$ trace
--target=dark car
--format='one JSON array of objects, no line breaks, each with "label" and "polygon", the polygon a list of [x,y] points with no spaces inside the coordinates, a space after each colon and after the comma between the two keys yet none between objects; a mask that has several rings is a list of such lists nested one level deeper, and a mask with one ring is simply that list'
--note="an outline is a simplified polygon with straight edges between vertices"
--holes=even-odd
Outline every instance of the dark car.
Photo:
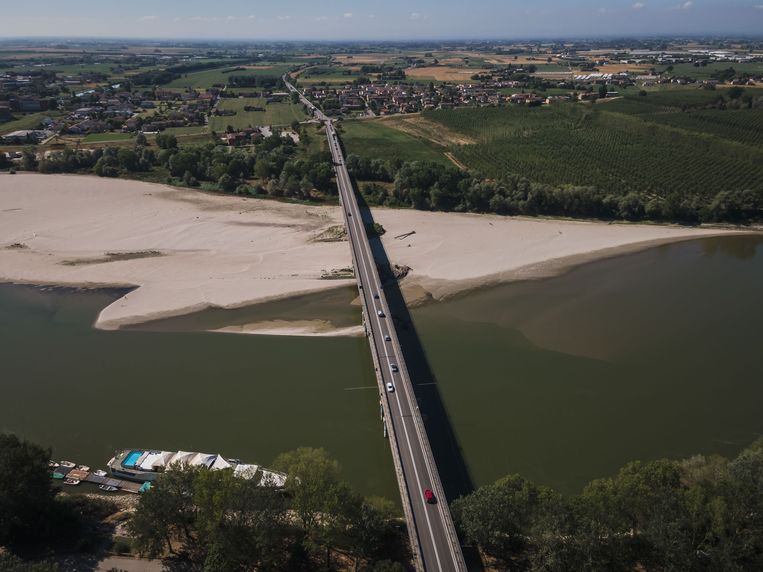
[{"label": "dark car", "polygon": [[424,495],[425,501],[429,504],[434,504],[436,503],[436,499],[434,494],[431,489],[427,489],[424,491]]}]

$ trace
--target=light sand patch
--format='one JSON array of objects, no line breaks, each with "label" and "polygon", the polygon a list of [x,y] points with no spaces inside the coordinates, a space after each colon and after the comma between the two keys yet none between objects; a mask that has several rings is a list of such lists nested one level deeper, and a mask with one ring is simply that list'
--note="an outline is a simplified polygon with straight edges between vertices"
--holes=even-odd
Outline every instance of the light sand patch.
[{"label": "light sand patch", "polygon": [[[611,64],[607,64],[596,66],[600,73],[614,74],[628,72],[645,72],[653,68],[654,66],[647,64],[627,64],[613,63]],[[585,73],[584,71],[579,73]]]},{"label": "light sand patch", "polygon": [[[101,311],[96,326],[110,328],[189,313],[211,307],[232,308],[354,284],[352,279],[321,280],[323,273],[351,266],[348,242],[315,242],[315,238],[342,223],[338,207],[314,207],[214,194],[133,181],[78,176],[26,174],[0,177],[0,281],[73,286],[132,286],[136,288]],[[439,300],[468,290],[494,284],[553,275],[580,262],[641,249],[660,243],[729,233],[723,230],[652,225],[614,224],[384,209],[373,209],[374,217],[387,231],[382,239],[391,263],[412,269],[401,283],[409,301]],[[335,328],[311,322],[307,324],[281,323],[249,326],[258,333],[289,333],[293,335],[327,332]],[[159,251],[163,256],[139,257],[86,265],[61,265],[66,260],[103,257],[103,253],[133,253]]]},{"label": "light sand patch", "polygon": [[245,334],[303,336],[319,336],[328,337],[345,336],[360,337],[366,335],[362,325],[338,328],[328,320],[301,320],[297,321],[275,320],[270,320],[239,325],[229,326],[213,330],[215,332]]},{"label": "light sand patch", "polygon": [[388,53],[360,53],[356,54],[344,54],[334,55],[332,59],[338,63],[361,64],[382,64],[400,57],[400,54]]},{"label": "light sand patch", "polygon": [[471,81],[471,77],[476,74],[486,73],[491,70],[481,69],[461,68],[438,66],[426,66],[428,67],[408,68],[405,71],[407,77],[415,79],[430,79],[440,81],[466,82]]},{"label": "light sand patch", "polygon": [[[350,254],[346,242],[313,242],[314,237],[341,223],[339,208],[307,207],[253,199],[210,194],[133,181],[101,179],[93,176],[0,175],[0,245],[25,244],[25,249],[0,249],[0,281],[81,286],[135,286],[139,287],[103,310],[98,318],[97,327],[113,328],[216,306],[227,308],[347,285],[352,279],[321,279],[323,272],[350,266]],[[73,260],[103,261],[104,253],[131,253],[160,251],[164,256],[130,257],[87,264],[65,264]]]},{"label": "light sand patch", "polygon": [[[374,209],[374,217],[387,231],[382,239],[389,258],[395,264],[408,266],[412,269],[402,282],[403,292],[409,302],[445,299],[461,292],[500,283],[553,276],[577,264],[592,260],[635,251],[668,242],[725,234],[732,231],[660,225],[610,224],[596,222],[566,221],[497,216]],[[401,239],[393,238],[412,232],[416,233]]]},{"label": "light sand patch", "polygon": [[427,140],[444,147],[474,143],[476,141],[465,135],[449,129],[443,125],[429,120],[419,114],[411,114],[403,116],[389,116],[378,120],[382,122],[386,125],[419,138]]}]

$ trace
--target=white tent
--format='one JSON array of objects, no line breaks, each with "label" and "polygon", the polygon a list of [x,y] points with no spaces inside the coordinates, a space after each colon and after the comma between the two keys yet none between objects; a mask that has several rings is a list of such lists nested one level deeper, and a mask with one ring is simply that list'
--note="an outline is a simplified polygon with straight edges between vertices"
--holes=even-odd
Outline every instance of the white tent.
[{"label": "white tent", "polygon": [[203,453],[195,453],[188,461],[188,465],[193,466],[203,466],[208,468],[215,460],[216,455],[214,455]]},{"label": "white tent", "polygon": [[234,472],[234,476],[245,479],[250,479],[254,478],[256,474],[259,467],[256,465],[244,464],[240,464],[235,467]]},{"label": "white tent", "polygon": [[187,465],[192,457],[198,453],[179,451],[176,453],[166,461],[166,466],[170,467],[173,465],[178,464]]},{"label": "white tent", "polygon": [[215,459],[213,463],[211,464],[210,469],[216,470],[230,468],[232,465],[221,456],[219,454]]},{"label": "white tent", "polygon": [[140,465],[140,469],[146,471],[150,471],[155,470],[155,466],[162,466],[163,462],[163,453],[159,452],[151,451],[145,458]]},{"label": "white tent", "polygon": [[259,484],[262,486],[282,487],[286,484],[287,476],[282,473],[265,470],[263,468],[262,472],[262,476]]}]

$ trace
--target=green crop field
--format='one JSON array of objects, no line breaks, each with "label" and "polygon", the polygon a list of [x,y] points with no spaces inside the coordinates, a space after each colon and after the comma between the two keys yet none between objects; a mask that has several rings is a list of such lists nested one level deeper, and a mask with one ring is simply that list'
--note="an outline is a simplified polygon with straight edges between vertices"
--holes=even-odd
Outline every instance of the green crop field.
[{"label": "green crop field", "polygon": [[47,117],[58,117],[62,114],[59,112],[40,112],[38,113],[32,113],[23,115],[19,113],[14,113],[14,120],[4,123],[0,123],[0,136],[18,130],[29,130],[41,128],[40,122]]},{"label": "green crop field", "polygon": [[[473,138],[477,143],[453,147],[456,158],[467,166],[494,178],[514,174],[539,182],[554,185],[594,185],[610,193],[624,194],[632,191],[664,196],[673,191],[705,196],[722,190],[763,189],[763,147],[743,144],[755,138],[753,126],[745,134],[732,139],[711,135],[697,135],[706,119],[683,119],[691,128],[669,126],[667,121],[610,111],[609,104],[593,108],[573,104],[532,109],[521,107],[471,109],[426,112],[424,118],[439,123],[450,130]],[[741,111],[724,121],[722,114],[716,117],[729,135],[745,121]],[[750,114],[745,118],[753,125],[762,121],[758,110],[745,110]]]},{"label": "green crop field", "polygon": [[128,133],[120,133],[116,132],[114,133],[97,133],[89,134],[83,138],[83,143],[102,143],[128,140],[133,136]]},{"label": "green crop field", "polygon": [[272,64],[262,64],[262,67],[251,69],[236,69],[240,66],[228,66],[195,72],[189,73],[167,84],[165,87],[172,88],[184,88],[189,87],[199,89],[205,89],[217,85],[227,85],[229,76],[265,76],[280,77],[292,68],[294,64],[288,63],[276,63]]},{"label": "green crop field", "polygon": [[444,149],[428,141],[413,136],[388,126],[381,120],[365,120],[346,121],[341,124],[343,133],[341,137],[347,153],[374,159],[409,161],[434,161],[446,164],[453,165],[444,155]]},{"label": "green crop field", "polygon": [[[215,116],[210,118],[210,129],[219,132],[225,131],[228,125],[236,129],[241,129],[251,126],[289,125],[295,120],[302,122],[306,117],[301,104],[283,103],[273,103],[267,104],[264,98],[236,98],[234,99],[221,99],[218,109],[235,111],[237,115],[227,116]],[[244,111],[247,106],[264,108],[264,111]]]}]

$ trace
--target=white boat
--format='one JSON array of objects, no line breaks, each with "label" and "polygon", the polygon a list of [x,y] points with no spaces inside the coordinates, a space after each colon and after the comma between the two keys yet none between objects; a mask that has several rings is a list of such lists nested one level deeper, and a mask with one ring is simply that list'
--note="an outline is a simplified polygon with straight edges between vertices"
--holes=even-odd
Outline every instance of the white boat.
[{"label": "white boat", "polygon": [[107,472],[103,470],[97,470],[93,472],[94,475],[100,477],[105,477],[107,476]]},{"label": "white boat", "polygon": [[80,470],[88,472],[90,471],[90,467],[85,465],[79,465],[77,468]]},{"label": "white boat", "polygon": [[64,484],[68,485],[73,486],[79,485],[81,481],[79,479],[71,478],[67,478],[64,480]]},{"label": "white boat", "polygon": [[118,490],[118,487],[102,484],[100,485],[99,486],[99,490],[100,489],[107,492],[114,492]]},{"label": "white boat", "polygon": [[49,461],[49,468],[55,468],[59,467],[59,463],[53,461]]},{"label": "white boat", "polygon": [[63,460],[65,461],[60,461],[59,465],[62,467],[69,468],[73,468],[76,466],[74,462]]},{"label": "white boat", "polygon": [[285,474],[269,470],[257,465],[242,463],[237,459],[227,459],[220,455],[185,451],[168,451],[144,449],[125,449],[118,452],[108,463],[108,468],[114,477],[140,482],[153,482],[163,473],[177,467],[201,467],[211,470],[219,470],[230,469],[236,477],[255,480],[262,486],[275,487],[280,488],[284,486],[287,478]]}]

